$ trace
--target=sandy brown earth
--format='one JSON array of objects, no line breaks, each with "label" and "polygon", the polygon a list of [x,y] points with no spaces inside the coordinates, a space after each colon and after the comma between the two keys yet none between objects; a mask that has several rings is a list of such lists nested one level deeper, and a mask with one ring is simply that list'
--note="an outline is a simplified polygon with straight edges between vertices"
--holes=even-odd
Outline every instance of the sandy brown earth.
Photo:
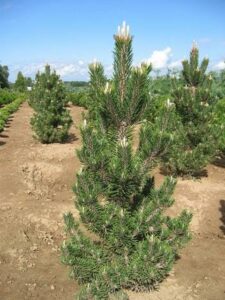
[{"label": "sandy brown earth", "polygon": [[[13,117],[6,129],[0,136],[0,300],[54,300],[71,300],[78,287],[76,282],[68,278],[68,268],[60,263],[60,246],[64,237],[62,213],[70,211],[77,215],[73,202],[73,193],[71,189],[75,179],[75,173],[80,169],[80,164],[74,150],[81,146],[79,131],[74,125],[71,131],[71,137],[69,142],[62,144],[42,145],[32,137],[29,121],[32,114],[31,108],[25,103]],[[159,290],[149,293],[137,293],[129,292],[130,300],[176,300],[190,300],[194,299],[209,300],[225,300],[225,168],[211,165],[208,168],[208,176],[198,181],[184,180],[179,179],[175,193],[176,203],[170,213],[177,214],[183,207],[191,210],[194,214],[191,226],[193,237],[192,241],[181,251],[181,255],[175,266],[173,271],[161,285]],[[76,125],[81,121],[82,108],[72,107],[71,112]],[[156,183],[162,182],[163,176],[156,173]]]}]

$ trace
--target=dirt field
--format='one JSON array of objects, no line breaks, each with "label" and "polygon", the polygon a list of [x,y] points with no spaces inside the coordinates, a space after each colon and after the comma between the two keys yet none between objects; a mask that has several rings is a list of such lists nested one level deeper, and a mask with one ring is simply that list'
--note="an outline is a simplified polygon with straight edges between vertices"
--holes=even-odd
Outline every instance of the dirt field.
[{"label": "dirt field", "polygon": [[[74,150],[81,146],[79,131],[74,125],[71,131],[71,138],[68,143],[62,144],[43,145],[33,139],[29,123],[32,112],[31,108],[25,103],[12,118],[7,128],[0,136],[0,300],[54,300],[72,300],[74,294],[79,287],[76,282],[68,278],[68,268],[60,263],[60,248],[64,235],[62,214],[71,211],[77,215],[73,202],[73,193],[71,189],[75,179],[75,173],[80,169],[80,164]],[[192,241],[182,250],[181,255],[169,277],[162,284],[159,291],[138,294],[129,292],[130,300],[176,300],[189,300],[193,299],[210,300],[225,300],[225,168],[209,165],[208,170],[208,176],[198,181],[179,180],[177,185],[175,194],[176,204],[172,209],[172,213],[178,213],[183,207],[191,210],[194,214],[191,226],[193,237]],[[81,121],[82,108],[72,107],[71,112],[76,125]],[[162,182],[163,176],[156,173],[156,183]]]}]

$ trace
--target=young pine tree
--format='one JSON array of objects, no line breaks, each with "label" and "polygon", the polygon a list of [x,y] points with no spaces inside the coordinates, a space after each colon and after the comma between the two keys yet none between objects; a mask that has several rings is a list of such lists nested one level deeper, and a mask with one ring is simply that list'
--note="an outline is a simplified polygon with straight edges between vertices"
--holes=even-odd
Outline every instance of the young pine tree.
[{"label": "young pine tree", "polygon": [[9,88],[9,83],[8,79],[9,75],[9,70],[8,66],[4,65],[5,66],[1,65],[0,66],[0,87],[1,89],[5,88]]},{"label": "young pine tree", "polygon": [[173,83],[173,97],[175,104],[177,113],[179,117],[181,125],[179,128],[180,141],[179,145],[174,145],[167,157],[167,167],[171,173],[192,176],[200,174],[206,166],[215,156],[218,146],[218,135],[219,133],[216,126],[213,121],[214,100],[211,94],[211,90],[212,80],[211,76],[206,74],[209,61],[205,57],[199,66],[199,49],[194,45],[190,53],[190,60],[183,60],[183,67],[181,80],[174,78]]},{"label": "young pine tree", "polygon": [[19,72],[18,72],[16,81],[15,82],[14,87],[17,91],[21,92],[25,92],[27,88],[27,80],[23,75],[21,71]]},{"label": "young pine tree", "polygon": [[71,125],[72,121],[71,117],[68,111],[65,107],[66,100],[66,96],[65,89],[63,83],[58,76],[55,71],[51,72],[50,66],[46,65],[44,73],[37,73],[35,83],[33,87],[29,103],[34,108],[35,112],[34,116],[31,120],[31,124],[34,131],[38,139],[43,143],[48,143],[61,142],[65,141],[68,136],[68,132]]},{"label": "young pine tree", "polygon": [[220,134],[219,139],[219,155],[225,158],[225,98],[218,101],[215,107],[214,116],[214,120],[215,124],[218,126],[218,131],[222,133]]},{"label": "young pine tree", "polygon": [[215,90],[217,93],[216,95],[219,100],[216,104],[214,113],[215,121],[214,119],[215,122],[221,130],[220,129],[221,133],[219,139],[219,147],[220,153],[218,154],[224,158],[225,158],[225,69],[223,69],[216,75],[218,76],[217,81],[215,86]]},{"label": "young pine tree", "polygon": [[218,72],[211,72],[214,79],[213,90],[214,94],[214,98],[215,97],[220,100],[221,99],[225,99],[225,61],[222,63],[224,64],[224,68]]},{"label": "young pine tree", "polygon": [[[115,299],[129,299],[122,289],[143,290],[149,290],[162,281],[170,271],[177,256],[179,248],[189,240],[188,226],[192,216],[184,210],[177,218],[172,218],[164,214],[165,210],[173,204],[172,194],[176,183],[173,178],[166,178],[161,187],[155,188],[153,179],[149,174],[154,162],[154,158],[161,155],[170,142],[170,136],[162,130],[165,122],[160,119],[153,126],[150,122],[141,120],[149,100],[148,77],[152,66],[143,63],[140,67],[132,67],[132,38],[127,27],[124,23],[114,37],[115,41],[113,77],[110,82],[106,81],[102,65],[96,62],[90,65],[91,88],[92,100],[98,100],[98,109],[91,111],[88,120],[84,119],[84,123],[81,129],[83,148],[77,153],[84,167],[77,175],[77,181],[74,189],[76,196],[75,204],[79,211],[82,225],[75,221],[71,213],[64,215],[66,227],[69,237],[62,247],[62,261],[72,267],[71,276],[84,285],[76,299],[109,299],[115,295]],[[140,125],[138,146],[133,144],[134,128],[136,133],[138,121]],[[88,234],[85,227],[93,234]]]}]

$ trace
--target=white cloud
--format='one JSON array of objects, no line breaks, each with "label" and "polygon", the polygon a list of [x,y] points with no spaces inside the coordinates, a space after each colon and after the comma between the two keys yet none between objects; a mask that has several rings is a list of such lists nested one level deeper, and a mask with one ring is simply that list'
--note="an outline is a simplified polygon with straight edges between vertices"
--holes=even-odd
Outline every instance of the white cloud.
[{"label": "white cloud", "polygon": [[178,61],[174,61],[168,64],[168,68],[173,69],[180,69],[182,66],[182,60],[176,60]]},{"label": "white cloud", "polygon": [[83,60],[79,60],[78,63],[80,66],[84,65],[84,61]]},{"label": "white cloud", "polygon": [[88,76],[88,64],[81,60],[79,60],[72,63],[56,62],[43,62],[39,63],[23,64],[17,64],[10,67],[10,74],[11,80],[15,80],[18,71],[20,71],[26,76],[35,77],[35,75],[38,71],[43,72],[46,64],[49,64],[53,70],[65,80],[87,80]]},{"label": "white cloud", "polygon": [[[46,64],[48,64],[60,75],[63,80],[89,80],[89,75],[88,64],[91,62],[83,61],[81,59],[73,62],[53,61],[51,62],[45,61],[33,63],[20,63],[9,65],[10,73],[10,79],[12,82],[15,81],[18,72],[20,71],[26,76],[30,77],[35,78],[35,75],[38,71],[43,72]],[[172,48],[168,47],[162,50],[157,50],[153,51],[150,57],[146,61],[152,63],[153,69],[158,70],[166,71],[167,68],[172,69],[179,69],[181,66],[181,59],[172,61]],[[113,73],[113,64],[104,64],[105,71],[106,77],[111,77]]]},{"label": "white cloud", "polygon": [[180,69],[182,66],[182,59],[172,61],[172,55],[173,57],[172,50],[170,47],[168,47],[162,50],[155,50],[147,60],[144,61],[148,61],[146,62],[151,63],[153,67],[153,70],[166,70],[167,68],[172,69]]},{"label": "white cloud", "polygon": [[66,65],[56,66],[55,71],[56,69],[56,73],[62,77],[69,75],[70,75],[76,72],[77,68],[78,67],[74,64],[70,64]]},{"label": "white cloud", "polygon": [[156,69],[161,69],[166,68],[170,59],[172,55],[172,49],[169,47],[166,48],[162,50],[157,50],[153,51],[152,55],[147,59],[148,64],[149,63],[152,63],[153,68]]},{"label": "white cloud", "polygon": [[[36,73],[39,72],[37,71],[43,72],[47,63],[48,64],[50,65],[52,70],[55,70],[58,75],[64,80],[89,80],[89,73],[88,66],[90,62],[82,61],[84,60],[76,60],[78,61],[65,63],[66,62],[49,62],[45,61],[38,63],[32,63],[28,64],[28,63],[19,64],[19,63],[9,66],[10,70],[10,80],[13,81],[15,80],[18,72],[20,71],[26,76],[28,76],[34,78]],[[105,73],[107,77],[111,77],[113,72],[113,65],[111,64],[106,64],[104,65],[105,71]]]},{"label": "white cloud", "polygon": [[22,73],[26,76],[30,76],[35,75],[38,71],[42,72],[43,71],[46,64],[47,63],[34,63],[26,65],[25,65],[21,67],[22,66],[17,66],[17,69],[22,71]]},{"label": "white cloud", "polygon": [[109,64],[111,65],[106,65],[104,69],[105,69],[105,73],[107,77],[111,77],[113,73],[113,64]]},{"label": "white cloud", "polygon": [[218,63],[214,65],[214,69],[220,70],[225,69],[225,61],[222,61],[218,62]]}]

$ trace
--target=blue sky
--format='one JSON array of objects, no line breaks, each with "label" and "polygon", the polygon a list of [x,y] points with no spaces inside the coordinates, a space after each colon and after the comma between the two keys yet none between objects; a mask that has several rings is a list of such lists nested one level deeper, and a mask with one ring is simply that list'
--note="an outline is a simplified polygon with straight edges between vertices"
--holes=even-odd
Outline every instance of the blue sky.
[{"label": "blue sky", "polygon": [[93,1],[87,0],[0,0],[0,64],[7,64],[10,69],[10,80],[14,81],[16,74],[20,70],[27,76],[34,76],[38,69],[42,69],[48,61],[65,80],[80,80],[88,78],[87,66],[95,57],[105,65],[106,71],[110,75],[112,61],[113,35],[124,19],[130,25],[132,34],[134,38],[133,46],[134,50],[134,63],[137,64],[146,59],[152,61],[154,69],[162,71],[169,67],[179,67],[181,60],[187,56],[194,39],[198,43],[201,56],[209,56],[211,69],[220,69],[225,67],[225,0],[157,0],[141,0],[137,1],[127,0],[97,0]]}]

